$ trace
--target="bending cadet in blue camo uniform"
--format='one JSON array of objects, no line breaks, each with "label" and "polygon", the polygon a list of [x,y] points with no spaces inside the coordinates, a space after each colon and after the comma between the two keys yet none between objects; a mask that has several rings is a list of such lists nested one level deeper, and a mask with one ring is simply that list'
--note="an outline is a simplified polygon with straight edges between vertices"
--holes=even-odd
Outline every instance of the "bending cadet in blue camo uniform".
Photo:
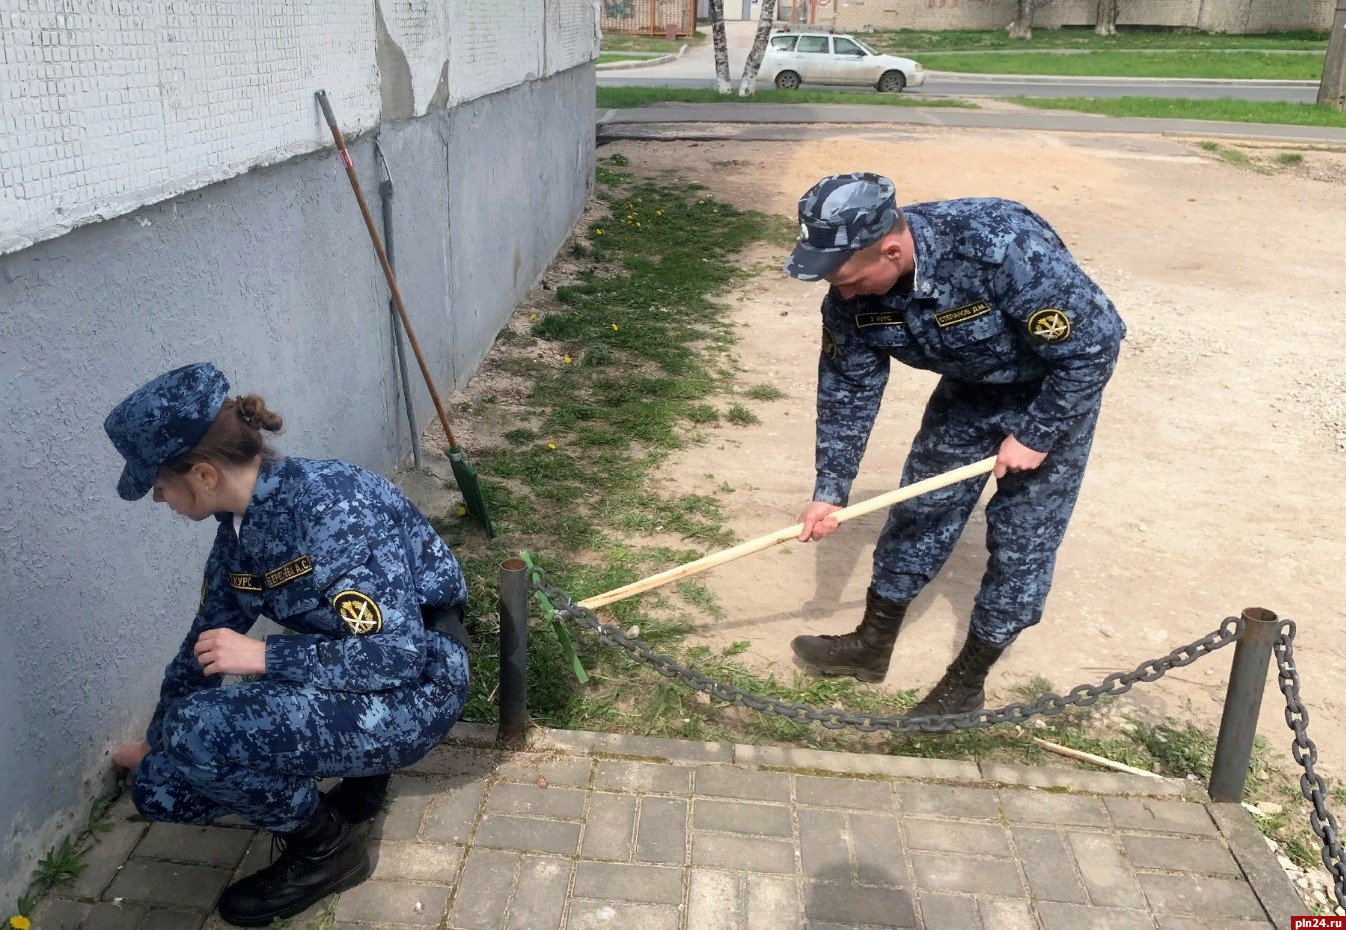
[{"label": "bending cadet in blue camo uniform", "polygon": [[[213,365],[203,362],[166,373],[132,393],[105,420],[105,431],[126,462],[117,489],[124,500],[146,496],[195,521],[219,521],[192,627],[166,671],[146,742],[122,745],[113,764],[129,772],[134,805],[149,820],[201,824],[235,813],[280,838],[284,850],[271,865],[225,888],[218,905],[222,918],[238,926],[267,926],[366,879],[372,866],[351,825],[375,817],[382,805],[391,772],[419,760],[446,736],[468,699],[468,662],[462,618],[467,589],[456,558],[423,516],[395,486],[376,474],[346,463],[277,457],[260,432],[279,430],[283,421],[256,394],[226,399],[230,384]],[[261,614],[294,631],[260,640],[245,635]],[[318,792],[318,778],[344,778],[328,796]],[[223,687],[222,675],[258,677]]]},{"label": "bending cadet in blue camo uniform", "polygon": [[[988,563],[972,612],[967,640],[941,680],[908,714],[913,717],[966,712],[983,707],[987,673],[1020,632],[1040,621],[1057,552],[1078,495],[1105,386],[1114,369],[1125,327],[1109,299],[1079,266],[1048,223],[1020,203],[998,199],[960,199],[897,207],[893,182],[874,173],[825,177],[799,200],[800,237],[784,270],[795,278],[832,284],[822,304],[823,327],[817,399],[816,480],[812,503],[803,511],[800,541],[821,540],[839,529],[831,514],[846,504],[888,379],[890,359],[941,374],[902,472],[902,486],[996,455],[996,489],[986,508]],[[791,646],[799,658],[822,673],[882,681],[909,604],[947,561],[987,480],[982,476],[894,505],[876,547],[864,615],[858,628],[847,635],[797,636]]]}]

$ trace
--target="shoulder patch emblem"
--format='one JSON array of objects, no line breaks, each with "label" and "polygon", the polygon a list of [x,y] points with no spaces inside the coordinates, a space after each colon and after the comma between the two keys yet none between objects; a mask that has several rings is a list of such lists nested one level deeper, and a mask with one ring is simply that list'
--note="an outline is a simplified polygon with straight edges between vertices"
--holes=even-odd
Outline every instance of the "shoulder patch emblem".
[{"label": "shoulder patch emblem", "polygon": [[1045,308],[1033,313],[1027,321],[1027,327],[1030,334],[1044,342],[1052,343],[1064,341],[1071,333],[1071,325],[1069,319],[1061,310],[1054,308]]},{"label": "shoulder patch emblem", "polygon": [[228,579],[230,586],[237,590],[256,592],[263,591],[262,580],[259,576],[247,573],[228,572]]},{"label": "shoulder patch emblem", "polygon": [[962,323],[989,313],[992,309],[987,301],[978,301],[936,314],[932,317],[939,328],[945,328]]},{"label": "shoulder patch emblem", "polygon": [[277,588],[296,578],[309,574],[313,571],[313,561],[306,555],[302,555],[297,558],[266,573],[264,579],[267,588]]},{"label": "shoulder patch emblem", "polygon": [[340,618],[353,635],[361,636],[379,632],[382,626],[382,618],[381,611],[375,601],[363,592],[356,590],[344,590],[332,598],[332,605]]},{"label": "shoulder patch emblem", "polygon": [[901,326],[905,325],[905,318],[903,314],[889,311],[855,313],[856,328],[861,329],[876,327]]},{"label": "shoulder patch emblem", "polygon": [[833,360],[837,357],[838,351],[834,335],[828,327],[824,326],[822,336],[822,351],[828,358]]}]

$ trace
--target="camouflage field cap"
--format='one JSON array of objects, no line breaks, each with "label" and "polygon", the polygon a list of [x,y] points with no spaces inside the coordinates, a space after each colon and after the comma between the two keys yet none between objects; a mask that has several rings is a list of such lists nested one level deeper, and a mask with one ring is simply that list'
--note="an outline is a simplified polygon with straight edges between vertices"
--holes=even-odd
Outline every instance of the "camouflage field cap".
[{"label": "camouflage field cap", "polygon": [[203,438],[221,409],[229,388],[229,381],[212,363],[198,363],[179,368],[159,376],[135,391],[113,409],[104,421],[104,428],[113,445],[126,461],[117,488],[119,496],[127,501],[141,499],[152,488],[159,466],[192,449]]},{"label": "camouflage field cap", "polygon": [[784,269],[787,274],[804,281],[815,281],[833,274],[858,250],[878,241],[894,227],[898,216],[894,185],[889,179],[873,173],[859,172],[825,177],[800,198],[798,209],[800,236]]}]

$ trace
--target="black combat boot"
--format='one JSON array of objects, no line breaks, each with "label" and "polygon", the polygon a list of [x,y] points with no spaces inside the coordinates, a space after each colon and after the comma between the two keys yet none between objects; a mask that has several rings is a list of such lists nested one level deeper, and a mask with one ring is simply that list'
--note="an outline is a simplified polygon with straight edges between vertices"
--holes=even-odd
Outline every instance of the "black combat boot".
[{"label": "black combat boot", "polygon": [[800,636],[793,639],[791,645],[795,655],[818,671],[830,675],[850,675],[864,682],[881,682],[886,676],[894,644],[907,610],[907,604],[882,598],[870,587],[867,592],[866,609],[859,627],[853,632],[842,635]]},{"label": "black combat boot", "polygon": [[308,823],[293,832],[273,835],[281,847],[281,854],[269,866],[227,887],[222,894],[218,908],[221,917],[230,924],[246,927],[266,927],[276,920],[294,916],[330,895],[358,885],[371,874],[371,866],[365,847],[354,835],[348,822],[320,795],[318,807]]},{"label": "black combat boot", "polygon": [[936,686],[905,716],[918,717],[965,713],[981,709],[985,702],[984,682],[992,665],[999,659],[1004,649],[977,639],[970,632],[960,652]]},{"label": "black combat boot", "polygon": [[335,787],[325,794],[330,805],[352,825],[367,822],[379,814],[384,804],[391,776],[386,774],[383,775],[360,777],[346,777]]}]

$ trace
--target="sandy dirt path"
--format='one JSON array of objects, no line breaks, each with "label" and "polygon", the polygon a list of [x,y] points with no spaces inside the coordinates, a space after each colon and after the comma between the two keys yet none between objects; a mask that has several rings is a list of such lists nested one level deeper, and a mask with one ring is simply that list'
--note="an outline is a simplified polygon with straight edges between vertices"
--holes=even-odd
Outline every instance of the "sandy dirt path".
[{"label": "sandy dirt path", "polygon": [[[1244,607],[1262,606],[1299,621],[1298,659],[1326,772],[1346,773],[1346,644],[1343,640],[1346,402],[1346,155],[1310,151],[1295,169],[1264,175],[1232,166],[1190,142],[1159,138],[930,129],[886,132],[839,130],[836,139],[808,144],[733,142],[619,142],[600,149],[630,158],[630,171],[695,179],[735,205],[792,216],[797,196],[822,174],[871,169],[894,178],[902,202],[962,196],[1002,196],[1021,200],[1047,217],[1117,305],[1130,330],[1107,395],[1089,472],[1058,566],[1044,620],[1010,649],[987,683],[991,701],[1008,700],[1010,686],[1041,674],[1063,689],[1127,668],[1201,636]],[[668,491],[711,493],[725,481],[736,490],[725,498],[731,526],[745,539],[794,523],[812,488],[814,394],[823,286],[795,283],[777,270],[784,253],[764,248],[747,258],[765,269],[726,300],[739,331],[743,386],[769,382],[787,393],[783,401],[747,402],[762,419],[758,426],[716,428],[710,441],[673,458],[660,473]],[[882,513],[855,520],[823,544],[789,544],[705,574],[728,616],[697,634],[711,644],[751,641],[745,660],[756,669],[792,673],[789,639],[800,632],[847,632],[859,618]],[[979,507],[948,566],[914,605],[885,687],[928,688],[959,647],[984,563],[984,523]],[[896,366],[851,501],[859,501],[897,486],[902,463],[935,376]],[[1126,706],[1216,726],[1232,649],[1131,692]],[[1260,729],[1278,748],[1288,745],[1280,694],[1269,684]]]}]

